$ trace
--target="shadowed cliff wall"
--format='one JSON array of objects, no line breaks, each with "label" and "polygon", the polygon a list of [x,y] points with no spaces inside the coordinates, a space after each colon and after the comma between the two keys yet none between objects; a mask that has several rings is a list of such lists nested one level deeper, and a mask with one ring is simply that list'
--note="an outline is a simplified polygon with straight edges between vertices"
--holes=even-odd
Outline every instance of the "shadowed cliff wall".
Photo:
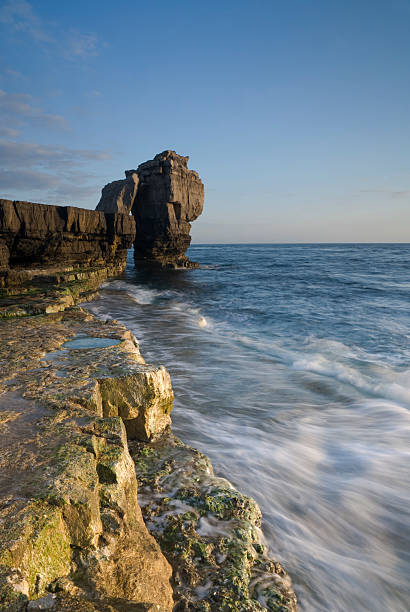
[{"label": "shadowed cliff wall", "polygon": [[132,245],[135,235],[135,221],[129,214],[117,213],[107,213],[66,206],[56,206],[0,199],[0,286],[12,281],[22,269],[45,268],[55,268],[67,266],[82,267],[105,266],[120,271],[125,265],[127,251]]}]

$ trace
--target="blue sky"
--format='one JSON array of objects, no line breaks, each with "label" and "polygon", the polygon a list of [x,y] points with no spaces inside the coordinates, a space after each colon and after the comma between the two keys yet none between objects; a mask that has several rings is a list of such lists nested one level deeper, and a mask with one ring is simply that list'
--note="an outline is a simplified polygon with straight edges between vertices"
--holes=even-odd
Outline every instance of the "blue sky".
[{"label": "blue sky", "polygon": [[167,148],[190,157],[190,167],[198,171],[206,186],[205,213],[193,224],[193,242],[255,242],[410,241],[410,0],[326,0],[167,2],[87,0],[0,0],[0,197],[95,208],[103,185]]}]

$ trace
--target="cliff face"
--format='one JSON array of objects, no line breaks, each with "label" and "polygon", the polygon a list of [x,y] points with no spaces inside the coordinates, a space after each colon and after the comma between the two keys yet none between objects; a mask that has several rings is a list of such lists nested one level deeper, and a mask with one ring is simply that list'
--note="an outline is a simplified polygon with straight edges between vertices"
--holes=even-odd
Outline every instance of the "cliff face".
[{"label": "cliff face", "polygon": [[61,269],[70,266],[85,268],[103,266],[107,269],[107,274],[119,272],[125,265],[127,250],[131,246],[135,236],[135,221],[127,214],[109,214],[72,207],[52,206],[34,203],[0,199],[0,287],[20,283],[26,279],[33,277],[33,269]]},{"label": "cliff face", "polygon": [[188,157],[183,157],[172,151],[164,151],[151,160],[139,165],[137,169],[126,171],[126,178],[121,181],[114,181],[104,187],[97,210],[113,213],[131,211],[136,221],[136,237],[134,245],[135,260],[156,263],[166,267],[196,267],[195,263],[189,261],[185,253],[191,242],[190,231],[192,222],[202,213],[204,200],[204,186],[197,173],[188,169]]}]

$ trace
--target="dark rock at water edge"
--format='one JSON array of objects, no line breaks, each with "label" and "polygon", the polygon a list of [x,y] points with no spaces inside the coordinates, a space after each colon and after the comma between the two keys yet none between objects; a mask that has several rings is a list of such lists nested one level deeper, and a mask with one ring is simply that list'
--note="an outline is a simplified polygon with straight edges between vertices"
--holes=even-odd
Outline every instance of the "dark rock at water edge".
[{"label": "dark rock at water edge", "polygon": [[12,285],[14,277],[19,285],[22,280],[22,269],[38,269],[62,267],[70,265],[79,266],[112,266],[120,268],[125,266],[127,250],[131,246],[135,236],[135,222],[129,215],[119,214],[109,214],[67,206],[55,206],[26,202],[0,199],[0,286]]},{"label": "dark rock at water edge", "polygon": [[0,317],[20,316],[61,311],[77,302],[94,298],[98,287],[106,278],[120,274],[125,269],[127,253],[135,237],[135,221],[129,214],[111,214],[71,207],[46,205],[29,202],[0,200]]},{"label": "dark rock at water edge", "polygon": [[136,223],[136,237],[134,245],[134,256],[137,263],[146,262],[157,264],[163,267],[197,267],[198,265],[187,258],[185,253],[191,242],[190,230],[192,222],[202,213],[204,201],[204,186],[196,171],[188,169],[188,158],[169,150],[156,155],[153,160],[140,164],[136,170],[125,171],[126,178],[110,183],[104,187],[97,210],[112,213],[132,212]]}]

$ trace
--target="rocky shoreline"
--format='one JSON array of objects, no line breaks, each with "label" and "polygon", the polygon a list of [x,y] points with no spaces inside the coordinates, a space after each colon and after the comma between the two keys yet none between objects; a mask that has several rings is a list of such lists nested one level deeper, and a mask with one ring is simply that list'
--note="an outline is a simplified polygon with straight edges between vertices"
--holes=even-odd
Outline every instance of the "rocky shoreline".
[{"label": "rocky shoreline", "polygon": [[[116,321],[101,322],[82,307],[73,305],[90,291],[90,279],[83,278],[65,306],[60,301],[56,312],[4,310],[0,325],[1,364],[0,397],[0,420],[2,428],[0,519],[3,533],[0,546],[0,606],[2,610],[199,610],[271,610],[296,611],[296,601],[289,578],[278,562],[267,557],[259,529],[260,512],[254,501],[240,494],[226,480],[215,476],[208,459],[176,438],[169,427],[173,395],[169,376],[163,366],[146,365],[141,355],[133,335]],[[43,284],[35,299],[52,307],[56,286]],[[19,295],[19,309],[23,307],[24,293]]]},{"label": "rocky shoreline", "polygon": [[95,297],[102,281],[120,274],[125,268],[127,251],[133,243],[136,261],[145,265],[168,267],[196,267],[184,254],[190,243],[190,222],[202,212],[204,189],[197,173],[187,168],[188,157],[167,150],[105,187],[97,211],[68,207],[0,199],[0,609],[9,612],[40,610],[92,612],[160,611],[235,612],[260,611],[295,612],[297,602],[288,576],[279,563],[268,556],[260,532],[261,513],[255,502],[236,491],[227,480],[215,476],[208,458],[175,438],[170,427],[173,393],[170,377],[164,366],[145,364],[134,335],[117,321],[101,321],[80,305]]}]

